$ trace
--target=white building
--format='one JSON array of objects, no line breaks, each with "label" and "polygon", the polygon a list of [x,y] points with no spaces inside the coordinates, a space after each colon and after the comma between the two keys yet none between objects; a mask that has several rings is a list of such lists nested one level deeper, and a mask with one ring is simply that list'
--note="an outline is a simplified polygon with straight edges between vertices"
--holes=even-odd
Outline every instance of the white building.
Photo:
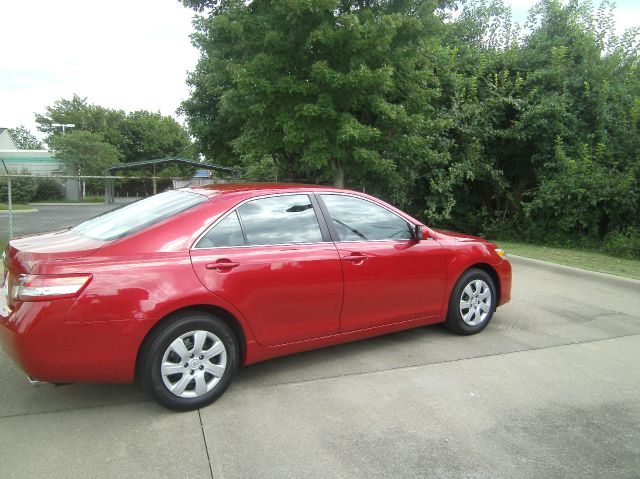
[{"label": "white building", "polygon": [[0,161],[0,174],[6,173],[1,165],[3,161],[11,173],[18,173],[26,170],[29,174],[41,176],[49,176],[61,168],[60,160],[54,158],[49,150],[21,150],[17,148],[6,128],[0,128]]}]

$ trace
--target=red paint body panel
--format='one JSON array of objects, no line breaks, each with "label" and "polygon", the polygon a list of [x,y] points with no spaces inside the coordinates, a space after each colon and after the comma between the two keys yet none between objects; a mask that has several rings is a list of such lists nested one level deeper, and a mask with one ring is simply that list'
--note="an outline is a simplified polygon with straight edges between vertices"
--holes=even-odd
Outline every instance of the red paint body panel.
[{"label": "red paint body panel", "polygon": [[[249,318],[257,343],[268,346],[338,333],[343,296],[343,283],[340,259],[333,243],[293,245],[203,249],[192,249],[193,267],[198,277],[209,290],[233,304]],[[219,271],[205,268],[219,260],[227,260],[239,263],[238,267],[228,271]]]},{"label": "red paint body panel", "polygon": [[[345,332],[440,315],[442,310],[445,281],[445,254],[440,244],[432,240],[418,242],[414,241],[365,241],[336,243],[343,261],[344,277],[344,304],[340,321],[340,331]],[[348,261],[349,255],[361,255],[365,258],[360,262]]]},{"label": "red paint body panel", "polygon": [[[427,229],[429,239],[421,241],[369,241],[200,249],[192,248],[197,239],[226,212],[248,198],[294,192],[315,193],[342,190],[304,185],[245,184],[190,188],[194,192],[207,196],[209,200],[173,217],[114,241],[98,241],[66,231],[10,241],[4,262],[10,291],[20,274],[92,274],[92,280],[77,298],[35,302],[10,301],[0,293],[0,342],[9,355],[34,379],[52,382],[132,382],[139,348],[151,329],[174,311],[192,307],[218,308],[236,320],[245,338],[243,364],[445,320],[448,299],[458,277],[471,266],[480,265],[492,271],[498,282],[500,305],[510,300],[511,265],[495,253],[495,246],[480,239]],[[419,222],[399,210],[365,194],[347,192],[379,203],[416,226]],[[225,272],[206,267],[219,259],[237,262],[238,266]],[[345,256],[358,253],[367,258],[360,262],[345,260]]]}]

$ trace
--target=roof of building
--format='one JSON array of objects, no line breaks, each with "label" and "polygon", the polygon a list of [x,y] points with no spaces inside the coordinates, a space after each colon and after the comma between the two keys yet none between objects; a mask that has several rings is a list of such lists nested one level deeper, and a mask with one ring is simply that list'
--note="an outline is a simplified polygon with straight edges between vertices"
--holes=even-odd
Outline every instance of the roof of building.
[{"label": "roof of building", "polygon": [[176,163],[201,169],[213,170],[223,172],[232,173],[236,170],[232,168],[220,165],[209,163],[198,162],[182,158],[172,157],[167,157],[163,158],[133,162],[129,162],[113,166],[108,169],[111,174],[115,172],[149,167],[157,165],[162,165],[168,163]]},{"label": "roof of building", "polygon": [[194,190],[209,197],[217,196],[221,194],[248,193],[254,192],[263,194],[287,192],[332,191],[347,191],[328,186],[312,184],[269,183],[269,182],[262,183],[222,183],[206,185],[193,185],[186,188]]}]

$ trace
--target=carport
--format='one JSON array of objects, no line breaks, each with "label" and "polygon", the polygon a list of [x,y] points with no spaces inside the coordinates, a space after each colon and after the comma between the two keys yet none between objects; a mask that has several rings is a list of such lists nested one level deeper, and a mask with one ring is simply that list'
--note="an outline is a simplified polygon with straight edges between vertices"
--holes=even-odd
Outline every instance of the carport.
[{"label": "carport", "polygon": [[[157,193],[156,180],[157,182],[156,171],[156,167],[165,165],[171,163],[183,165],[197,168],[201,170],[207,170],[230,174],[235,174],[236,170],[233,168],[211,163],[199,162],[177,157],[166,157],[162,158],[146,160],[115,165],[109,168],[109,173],[112,177],[116,172],[123,171],[145,169],[152,169],[153,194]],[[113,202],[114,190],[114,184],[113,179],[108,179],[106,183],[105,194],[105,199],[107,203]]]}]

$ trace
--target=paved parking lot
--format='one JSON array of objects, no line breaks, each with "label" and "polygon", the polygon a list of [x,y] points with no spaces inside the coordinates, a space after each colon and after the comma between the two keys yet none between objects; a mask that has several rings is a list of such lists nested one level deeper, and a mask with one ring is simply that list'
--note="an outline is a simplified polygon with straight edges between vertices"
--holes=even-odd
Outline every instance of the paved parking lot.
[{"label": "paved parking lot", "polygon": [[[13,227],[14,237],[31,234],[58,230],[77,225],[86,220],[102,214],[136,200],[136,198],[116,198],[113,204],[96,203],[74,204],[33,203],[32,207],[37,211],[16,211],[13,215]],[[0,231],[9,231],[9,213],[5,210],[0,212]]]},{"label": "paved parking lot", "polygon": [[550,267],[515,258],[513,302],[499,310],[490,326],[481,334],[465,338],[452,335],[438,325],[269,361],[243,369],[234,384],[218,402],[198,412],[171,413],[148,401],[136,385],[81,385],[32,387],[2,352],[0,356],[0,478],[62,477],[243,478],[378,478],[442,477],[447,478],[640,478],[640,283],[607,278],[560,267]]}]

